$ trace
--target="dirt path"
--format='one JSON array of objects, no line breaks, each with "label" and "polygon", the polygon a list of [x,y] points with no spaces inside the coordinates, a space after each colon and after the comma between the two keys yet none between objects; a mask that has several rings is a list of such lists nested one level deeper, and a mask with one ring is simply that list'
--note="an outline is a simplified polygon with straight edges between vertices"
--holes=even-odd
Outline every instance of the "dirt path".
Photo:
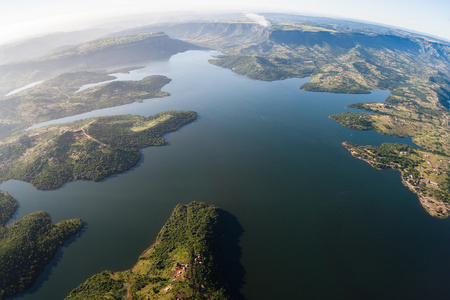
[{"label": "dirt path", "polygon": [[105,147],[107,147],[107,145],[96,139],[91,136],[85,132],[85,127],[89,126],[90,125],[97,120],[94,120],[90,122],[82,127],[81,130],[86,137],[93,140],[94,141],[100,144]]}]

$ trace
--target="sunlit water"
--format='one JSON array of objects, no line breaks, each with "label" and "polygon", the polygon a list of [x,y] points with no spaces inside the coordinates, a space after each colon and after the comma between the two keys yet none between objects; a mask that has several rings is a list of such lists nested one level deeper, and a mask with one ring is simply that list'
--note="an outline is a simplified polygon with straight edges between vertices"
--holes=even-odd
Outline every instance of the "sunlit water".
[{"label": "sunlit water", "polygon": [[[242,290],[247,299],[426,299],[446,299],[450,290],[450,264],[447,256],[450,252],[450,223],[445,220],[434,220],[422,209],[416,196],[401,184],[399,173],[394,171],[377,171],[364,162],[353,158],[341,145],[342,141],[379,145],[384,142],[399,142],[412,144],[410,139],[399,139],[380,135],[373,131],[361,132],[348,129],[329,119],[328,115],[351,110],[345,107],[354,102],[385,100],[389,92],[377,91],[367,95],[344,95],[305,92],[297,88],[308,79],[294,79],[272,82],[255,81],[209,64],[210,52],[192,51],[174,56],[168,61],[146,63],[147,67],[122,75],[121,80],[137,80],[152,74],[166,75],[173,81],[162,89],[172,96],[84,114],[80,117],[116,114],[134,114],[149,115],[166,110],[193,110],[199,113],[198,120],[165,137],[169,142],[168,146],[143,149],[143,161],[130,171],[97,183],[80,181],[69,183],[55,191],[38,191],[28,184],[16,181],[3,182],[0,188],[9,192],[20,201],[20,208],[16,220],[36,210],[43,210],[50,213],[54,222],[69,218],[82,218],[87,224],[83,232],[58,253],[57,261],[52,264],[31,291],[16,299],[61,299],[86,278],[105,269],[122,270],[132,267],[141,252],[151,244],[176,204],[197,200],[217,205],[235,215],[245,230],[241,238],[242,255],[241,260],[246,273]],[[64,119],[69,122],[81,116]]]},{"label": "sunlit water", "polygon": [[4,95],[4,97],[10,96],[25,90],[33,87],[41,83],[43,81],[38,81],[31,83],[24,86],[20,88],[18,88]]}]

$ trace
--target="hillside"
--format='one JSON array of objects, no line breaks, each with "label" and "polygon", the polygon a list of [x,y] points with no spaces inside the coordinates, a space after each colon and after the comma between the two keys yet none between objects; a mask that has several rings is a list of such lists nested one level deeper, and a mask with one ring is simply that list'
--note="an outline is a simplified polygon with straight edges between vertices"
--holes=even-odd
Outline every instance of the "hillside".
[{"label": "hillside", "polygon": [[134,102],[141,102],[145,99],[164,97],[170,95],[160,89],[170,82],[169,78],[157,75],[149,76],[139,81],[115,81],[103,84],[78,92],[82,85],[115,79],[116,77],[109,74],[130,71],[128,69],[109,71],[83,71],[72,73],[65,73],[49,79],[34,87],[18,93],[0,99],[2,107],[0,114],[0,139],[6,138],[23,130],[32,125],[51,120],[74,115],[98,109],[122,105]]},{"label": "hillside", "polygon": [[141,254],[137,263],[129,270],[117,272],[105,271],[93,276],[72,291],[66,299],[136,299],[229,299],[230,295],[227,286],[224,281],[224,266],[220,256],[223,221],[222,214],[218,208],[199,202],[193,202],[187,205],[181,205],[176,206],[171,216],[159,233],[153,245]]},{"label": "hillside", "polygon": [[72,180],[83,180],[100,181],[114,174],[118,174],[130,169],[140,161],[141,155],[139,150],[151,146],[164,146],[167,142],[162,138],[165,134],[172,132],[195,120],[197,116],[195,112],[187,111],[168,111],[148,117],[129,115],[105,117],[100,117],[63,124],[52,125],[38,129],[28,131],[18,138],[9,142],[0,144],[0,182],[15,179],[31,183],[35,187],[42,190],[55,189]]}]

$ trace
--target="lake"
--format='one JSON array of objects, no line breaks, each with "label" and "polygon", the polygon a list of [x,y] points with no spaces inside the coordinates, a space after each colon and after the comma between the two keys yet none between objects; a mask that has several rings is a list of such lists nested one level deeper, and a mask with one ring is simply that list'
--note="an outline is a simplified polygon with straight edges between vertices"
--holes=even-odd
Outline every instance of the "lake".
[{"label": "lake", "polygon": [[217,205],[235,215],[244,230],[240,242],[245,277],[242,292],[248,299],[446,299],[450,289],[450,221],[433,219],[422,209],[416,196],[402,185],[399,173],[391,170],[377,171],[364,162],[354,158],[341,146],[342,142],[379,145],[384,142],[399,142],[412,144],[411,139],[401,139],[383,136],[373,131],[363,132],[348,129],[329,119],[329,115],[351,110],[345,106],[353,102],[382,101],[390,94],[384,90],[365,95],[344,95],[301,91],[298,87],[309,79],[292,79],[270,82],[252,80],[207,63],[213,52],[191,51],[173,56],[170,60],[142,63],[145,67],[120,76],[120,80],[138,80],[146,76],[156,74],[168,76],[173,81],[162,89],[172,96],[92,112],[63,120],[68,121],[84,117],[115,114],[139,114],[147,116],[166,110],[195,110],[199,117],[196,121],[164,137],[170,144],[164,147],[152,147],[142,150],[143,158],[139,165],[129,171],[97,183],[81,181],[72,182],[55,191],[37,191],[29,184],[12,180],[0,185],[20,202],[20,208],[14,220],[37,210],[48,211],[55,222],[70,218],[82,218],[87,224],[82,233],[59,251],[56,259],[33,288],[14,299],[62,299],[75,287],[89,277],[105,269],[120,270],[129,268],[136,262],[138,255],[152,243],[176,204],[195,200]]}]

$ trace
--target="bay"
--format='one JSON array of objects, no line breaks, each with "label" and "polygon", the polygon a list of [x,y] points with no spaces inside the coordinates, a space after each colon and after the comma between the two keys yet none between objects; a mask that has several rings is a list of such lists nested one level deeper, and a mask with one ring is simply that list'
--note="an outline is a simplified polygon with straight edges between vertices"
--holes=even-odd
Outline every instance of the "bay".
[{"label": "bay", "polygon": [[247,299],[408,299],[441,298],[449,292],[450,266],[446,256],[450,251],[450,222],[433,219],[422,209],[416,196],[401,184],[400,173],[393,171],[377,171],[364,162],[353,158],[340,144],[344,141],[360,144],[379,145],[384,142],[400,142],[413,145],[411,139],[401,139],[383,136],[373,131],[361,132],[348,129],[329,119],[329,115],[351,110],[345,107],[354,102],[382,101],[390,94],[385,91],[375,91],[367,95],[344,95],[301,91],[298,87],[309,79],[292,79],[270,82],[252,80],[207,63],[214,52],[190,51],[173,56],[170,60],[138,64],[147,66],[122,75],[119,80],[138,80],[149,75],[166,75],[173,81],[162,89],[172,96],[93,112],[56,121],[60,122],[93,116],[129,113],[148,116],[166,110],[195,110],[199,116],[198,120],[165,137],[169,146],[144,148],[142,161],[132,170],[97,183],[81,181],[72,182],[55,191],[37,191],[29,184],[17,181],[9,181],[0,185],[0,189],[10,192],[21,203],[15,221],[36,210],[48,211],[55,222],[69,218],[81,218],[87,223],[83,232],[59,251],[56,259],[33,288],[15,299],[61,299],[86,278],[105,269],[120,270],[129,268],[136,262],[138,255],[152,243],[176,204],[195,200],[215,204],[236,216],[244,230],[240,243],[242,254],[241,261],[245,270],[243,293]]}]

